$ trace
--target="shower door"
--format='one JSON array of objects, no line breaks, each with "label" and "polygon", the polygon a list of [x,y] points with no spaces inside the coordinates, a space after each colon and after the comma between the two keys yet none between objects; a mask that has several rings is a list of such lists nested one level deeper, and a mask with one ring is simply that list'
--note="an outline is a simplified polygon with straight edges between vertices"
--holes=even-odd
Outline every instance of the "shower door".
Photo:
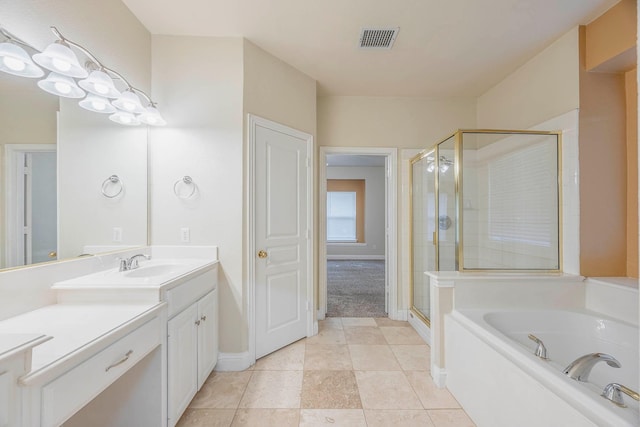
[{"label": "shower door", "polygon": [[411,196],[410,200],[411,206],[411,278],[412,282],[410,308],[413,313],[429,324],[430,310],[430,299],[429,278],[423,272],[436,270],[438,265],[436,246],[436,177],[434,173],[435,167],[435,150],[423,152],[411,161]]}]

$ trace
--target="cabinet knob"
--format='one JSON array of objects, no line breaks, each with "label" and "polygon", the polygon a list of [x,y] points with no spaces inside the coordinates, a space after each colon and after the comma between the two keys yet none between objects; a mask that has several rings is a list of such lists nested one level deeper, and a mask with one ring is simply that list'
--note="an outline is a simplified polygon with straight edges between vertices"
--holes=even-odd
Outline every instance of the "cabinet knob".
[{"label": "cabinet knob", "polygon": [[198,327],[199,326],[201,322],[200,320],[196,320],[195,323]]},{"label": "cabinet knob", "polygon": [[260,250],[258,253],[258,257],[262,259],[267,258],[268,255],[266,251],[264,250]]},{"label": "cabinet knob", "polygon": [[202,315],[201,318],[202,321],[206,321],[207,318],[206,315]]}]

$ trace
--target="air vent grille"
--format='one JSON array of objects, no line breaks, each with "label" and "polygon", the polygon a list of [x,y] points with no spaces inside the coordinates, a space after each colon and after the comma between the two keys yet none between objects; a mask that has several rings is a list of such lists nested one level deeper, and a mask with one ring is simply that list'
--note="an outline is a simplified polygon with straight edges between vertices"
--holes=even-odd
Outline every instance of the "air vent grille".
[{"label": "air vent grille", "polygon": [[359,42],[359,48],[364,49],[391,49],[399,31],[398,27],[394,28],[364,28],[361,30]]}]

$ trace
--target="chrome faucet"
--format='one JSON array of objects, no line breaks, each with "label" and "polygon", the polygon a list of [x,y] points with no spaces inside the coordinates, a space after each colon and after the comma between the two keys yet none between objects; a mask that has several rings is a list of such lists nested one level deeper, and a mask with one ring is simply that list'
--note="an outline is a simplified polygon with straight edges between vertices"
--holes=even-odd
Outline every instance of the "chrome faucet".
[{"label": "chrome faucet", "polygon": [[588,377],[594,365],[599,362],[604,361],[610,366],[616,368],[620,368],[621,366],[620,362],[610,355],[605,353],[592,353],[580,357],[572,362],[563,372],[571,378],[583,382],[588,382]]},{"label": "chrome faucet", "polygon": [[541,359],[546,360],[548,360],[547,354],[547,350],[543,342],[539,338],[532,334],[528,334],[528,338],[535,342],[537,345],[536,350],[535,348],[534,354]]},{"label": "chrome faucet", "polygon": [[144,258],[150,260],[152,256],[143,254],[136,254],[127,259],[128,258],[119,258],[119,272],[127,271],[135,269],[139,267],[138,258]]},{"label": "chrome faucet", "polygon": [[604,389],[601,395],[605,398],[611,401],[617,405],[621,407],[626,407],[622,394],[623,393],[627,394],[630,397],[637,401],[640,399],[639,394],[625,386],[617,383],[609,383]]}]

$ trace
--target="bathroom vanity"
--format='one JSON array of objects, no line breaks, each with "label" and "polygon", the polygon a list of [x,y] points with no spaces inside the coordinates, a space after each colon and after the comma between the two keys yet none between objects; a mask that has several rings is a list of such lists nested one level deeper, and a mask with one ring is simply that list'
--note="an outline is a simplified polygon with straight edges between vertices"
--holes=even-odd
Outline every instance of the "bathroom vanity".
[{"label": "bathroom vanity", "polygon": [[[155,427],[175,424],[216,364],[218,351],[217,253],[215,248],[198,252],[196,248],[176,252],[175,248],[149,247],[142,251],[152,256],[150,261],[140,261],[138,268],[119,272],[117,266],[57,282],[51,288],[57,293],[57,304],[52,304],[8,318],[0,322],[0,426],[103,426],[130,425]],[[112,256],[105,264],[116,265]],[[127,259],[136,253],[126,253],[121,256]]]}]

